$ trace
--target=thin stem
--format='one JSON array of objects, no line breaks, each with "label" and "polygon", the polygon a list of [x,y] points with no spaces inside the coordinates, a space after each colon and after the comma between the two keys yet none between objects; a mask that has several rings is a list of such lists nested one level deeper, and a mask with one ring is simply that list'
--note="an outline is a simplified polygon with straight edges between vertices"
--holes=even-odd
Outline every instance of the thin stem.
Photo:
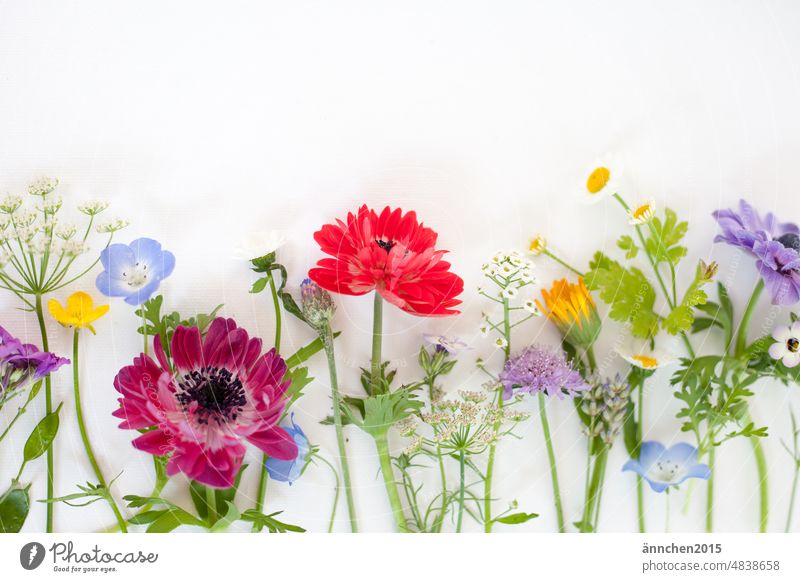
[{"label": "thin stem", "polygon": [[374,436],[379,458],[381,472],[398,532],[407,533],[408,531],[404,514],[402,504],[393,471],[386,432]]},{"label": "thin stem", "polygon": [[706,533],[713,533],[714,502],[714,483],[715,453],[716,447],[712,446],[711,447],[708,453],[707,463],[710,470],[710,476],[707,482],[706,516],[705,523],[705,529]]},{"label": "thin stem", "polygon": [[760,278],[754,289],[748,302],[737,332],[735,347],[735,355],[738,356],[742,355],[746,348],[747,338],[751,319],[756,305],[765,285],[763,279]]},{"label": "thin stem", "polygon": [[560,492],[555,455],[551,437],[550,429],[546,411],[546,404],[544,395],[541,391],[538,395],[539,412],[545,440],[551,476],[558,528],[560,533],[565,533],[566,531],[562,502]]},{"label": "thin stem", "polygon": [[790,500],[787,515],[785,530],[786,533],[790,532],[794,510],[798,485],[798,480],[800,476],[800,464],[795,460],[795,470],[792,484]]},{"label": "thin stem", "polygon": [[[46,499],[54,499],[54,440],[47,449],[46,458],[47,481],[46,490]],[[49,351],[49,345],[42,304],[42,298],[41,294],[36,294],[35,299],[35,309],[40,330],[42,342],[42,349],[45,353]],[[47,416],[53,412],[52,386],[51,376],[49,373],[45,378],[45,412]],[[46,532],[51,534],[53,530],[54,510],[54,503],[48,503],[46,509]]]},{"label": "thin stem", "polygon": [[105,490],[107,496],[106,498],[117,520],[120,531],[127,534],[127,528],[126,523],[112,495],[108,484],[97,461],[89,439],[85,424],[81,400],[79,377],[79,330],[76,328],[73,335],[73,359],[72,363],[73,371],[73,390],[78,427],[83,445],[88,459],[100,486]]},{"label": "thin stem", "polygon": [[585,501],[581,527],[581,532],[596,532],[596,524],[598,513],[595,506],[599,506],[599,499],[601,492],[604,473],[604,469],[607,456],[607,448],[604,447],[601,451],[596,454],[587,497]]},{"label": "thin stem", "polygon": [[[441,532],[448,504],[447,501],[447,481],[443,455],[441,450],[441,446],[437,442],[436,450],[440,476],[441,488],[442,506],[434,524],[434,532],[437,533]],[[431,405],[431,414],[435,411],[433,405],[436,376],[434,375],[428,378],[429,398]]]},{"label": "thin stem", "polygon": [[[282,321],[282,315],[280,303],[272,272],[268,270],[267,277],[272,299],[275,318],[275,335],[274,346],[276,351],[280,351]],[[261,460],[260,475],[256,500],[255,511],[259,513],[263,513],[264,504],[268,479],[268,473],[266,467],[268,456],[266,453],[262,453]],[[254,524],[252,530],[255,532],[262,530],[259,525]]]},{"label": "thin stem", "polygon": [[147,321],[145,313],[145,309],[143,305],[140,308],[142,316],[141,318],[142,322],[143,347],[143,352],[145,356],[149,355],[148,349],[148,340]]},{"label": "thin stem", "polygon": [[550,251],[546,249],[543,252],[543,254],[556,262],[567,269],[580,277],[584,277],[584,274],[570,265]]},{"label": "thin stem", "polygon": [[[755,436],[751,436],[749,440],[754,453],[759,481],[759,533],[766,533],[768,525],[769,511],[769,493],[767,463],[760,437]],[[749,413],[746,418],[747,423],[752,422]]]},{"label": "thin stem", "polygon": [[335,493],[327,532],[332,533],[334,526],[340,492],[340,481],[338,473],[333,465],[322,456],[317,457],[328,466],[333,474],[335,479]]},{"label": "thin stem", "polygon": [[670,527],[670,492],[669,487],[665,492],[666,499],[665,504],[666,505],[665,510],[665,533],[669,533]]},{"label": "thin stem", "polygon": [[[636,439],[637,449],[640,449],[643,436],[643,412],[644,380],[640,380],[638,390],[636,433]],[[638,525],[640,534],[646,532],[644,501],[644,481],[641,476],[637,476],[637,505]]]},{"label": "thin stem", "polygon": [[[496,451],[496,444],[492,443],[489,448],[486,474],[484,482],[484,533],[491,533],[493,525],[492,512],[492,484]],[[504,355],[504,365],[508,362],[511,352],[511,328],[509,302],[505,297],[502,302],[503,308],[503,336],[505,340]],[[497,404],[501,411],[504,405],[502,389],[498,389]],[[494,424],[493,429],[496,433],[499,429],[502,422],[499,421]]]},{"label": "thin stem", "polygon": [[341,395],[339,390],[334,348],[334,340],[330,325],[326,324],[322,337],[327,358],[329,371],[333,404],[333,416],[340,462],[351,529],[352,533],[357,533],[358,529],[354,499],[344,435],[341,414]]},{"label": "thin stem", "polygon": [[205,493],[207,509],[207,520],[210,528],[218,521],[216,502],[216,490],[209,486],[205,486]]},{"label": "thin stem", "polygon": [[374,295],[373,316],[372,348],[371,359],[371,386],[374,395],[377,388],[380,375],[382,360],[382,342],[383,304],[380,294],[376,291]]},{"label": "thin stem", "polygon": [[459,474],[460,478],[459,491],[459,502],[456,529],[456,533],[461,533],[462,530],[463,516],[465,504],[465,454],[462,449],[459,453]]}]

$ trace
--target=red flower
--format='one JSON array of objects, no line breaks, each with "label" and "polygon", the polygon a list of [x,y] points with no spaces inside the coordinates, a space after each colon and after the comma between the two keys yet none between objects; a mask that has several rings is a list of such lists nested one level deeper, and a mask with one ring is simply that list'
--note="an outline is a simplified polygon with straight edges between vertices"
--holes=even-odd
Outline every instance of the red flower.
[{"label": "red flower", "polygon": [[388,302],[413,315],[426,316],[445,316],[459,313],[454,307],[461,302],[456,298],[463,290],[463,280],[449,270],[451,264],[441,259],[447,251],[435,249],[437,234],[417,221],[416,213],[412,211],[404,214],[401,209],[384,208],[380,215],[363,205],[356,214],[348,213],[346,224],[338,219],[335,224],[324,225],[314,236],[322,251],[335,258],[323,258],[309,273],[310,278],[327,290],[348,295],[363,295],[375,290]]}]

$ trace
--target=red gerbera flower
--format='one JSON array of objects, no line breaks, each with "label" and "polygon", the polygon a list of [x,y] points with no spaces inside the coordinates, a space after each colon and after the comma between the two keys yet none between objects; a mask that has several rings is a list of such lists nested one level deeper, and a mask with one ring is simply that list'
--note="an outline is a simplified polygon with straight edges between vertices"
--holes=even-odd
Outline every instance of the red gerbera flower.
[{"label": "red gerbera flower", "polygon": [[413,315],[426,316],[441,316],[458,314],[453,308],[461,302],[457,297],[463,290],[463,280],[449,270],[450,264],[441,258],[447,251],[435,249],[438,234],[417,221],[416,213],[412,211],[404,214],[401,209],[384,208],[380,215],[365,205],[356,214],[348,213],[346,224],[338,219],[335,224],[324,225],[314,236],[322,251],[335,258],[323,258],[309,273],[310,278],[327,290],[348,295],[363,295],[375,290],[388,302]]},{"label": "red gerbera flower", "polygon": [[241,466],[245,450],[244,441],[248,441],[272,457],[282,460],[293,460],[297,455],[297,447],[291,436],[277,425],[284,411],[286,390],[291,383],[283,379],[288,367],[274,349],[263,355],[261,339],[251,337],[231,319],[216,318],[203,339],[197,327],[178,327],[170,343],[175,369],[172,373],[158,337],[154,343],[157,362],[143,354],[134,359],[134,364],[121,369],[114,381],[114,386],[122,395],[119,409],[112,414],[124,420],[119,426],[124,429],[150,429],[133,441],[134,447],[157,456],[168,455],[167,474],[172,475],[182,472],[195,481],[217,488],[230,488]]}]

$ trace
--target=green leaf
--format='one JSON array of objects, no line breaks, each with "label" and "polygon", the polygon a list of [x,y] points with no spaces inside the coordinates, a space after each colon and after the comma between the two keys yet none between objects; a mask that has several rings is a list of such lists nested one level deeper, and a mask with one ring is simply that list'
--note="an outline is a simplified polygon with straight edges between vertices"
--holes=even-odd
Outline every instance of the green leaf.
[{"label": "green leaf", "polygon": [[265,289],[268,283],[269,279],[268,277],[261,277],[254,282],[249,292],[254,294],[259,293]]},{"label": "green leaf", "polygon": [[680,304],[676,306],[662,322],[663,329],[672,335],[676,335],[682,332],[688,331],[692,328],[694,320],[694,308],[706,304],[708,299],[706,292],[701,288],[711,282],[700,264],[696,271],[695,279],[687,290]]},{"label": "green leaf", "polygon": [[520,512],[495,519],[494,521],[498,523],[509,524],[521,524],[536,518],[540,515],[535,513],[530,513]]},{"label": "green leaf", "polygon": [[51,445],[58,431],[59,425],[59,414],[62,404],[59,404],[56,410],[45,416],[32,431],[25,444],[23,452],[24,463],[29,462],[37,458],[46,452]]},{"label": "green leaf", "polygon": [[[296,351],[293,355],[286,359],[287,366],[291,369],[301,364],[320,351],[325,347],[321,338],[317,338],[305,346]],[[338,337],[342,332],[334,332],[334,338]]]},{"label": "green leaf", "polygon": [[154,520],[146,530],[147,533],[167,533],[182,525],[205,526],[204,522],[181,508],[169,508],[163,512],[161,516]]},{"label": "green leaf", "polygon": [[[349,422],[358,426],[363,430],[374,437],[384,436],[391,426],[412,415],[416,414],[421,410],[423,403],[416,399],[414,392],[418,389],[419,385],[402,386],[393,392],[373,395],[363,399],[346,399],[342,407],[342,411]],[[352,400],[359,400],[361,406],[357,407],[352,405]]]},{"label": "green leaf", "polygon": [[286,311],[294,316],[300,320],[307,323],[306,319],[302,312],[301,308],[298,306],[293,297],[290,293],[283,291],[279,293],[283,306]]},{"label": "green leaf", "polygon": [[290,379],[291,383],[285,394],[285,398],[287,402],[285,414],[298,399],[303,396],[303,389],[315,379],[309,376],[307,367],[302,366],[290,369],[286,375],[286,379]]},{"label": "green leaf", "polygon": [[241,514],[237,507],[231,501],[225,501],[226,506],[226,510],[223,516],[214,523],[209,531],[216,532],[224,531],[233,523],[241,518]]},{"label": "green leaf", "polygon": [[14,481],[11,486],[0,498],[0,533],[19,533],[26,520],[30,509],[29,490],[29,486],[23,487]]},{"label": "green leaf", "polygon": [[138,514],[130,518],[128,522],[135,525],[143,525],[148,524],[153,522],[169,510],[150,510]]},{"label": "green leaf", "polygon": [[300,533],[305,532],[305,529],[299,526],[289,524],[279,521],[274,517],[282,513],[279,511],[266,515],[253,509],[248,509],[242,513],[241,520],[255,524],[258,530],[265,528],[272,533],[278,533],[295,532]]},{"label": "green leaf", "polygon": [[679,222],[676,213],[668,208],[664,208],[664,220],[657,217],[653,218],[648,224],[649,235],[645,243],[648,252],[658,264],[666,262],[676,266],[687,253],[687,248],[678,245],[688,230],[688,223],[684,221]]},{"label": "green leaf", "polygon": [[632,237],[628,235],[622,235],[617,242],[617,247],[624,251],[626,259],[632,259],[636,257],[638,253],[639,249],[635,243]]},{"label": "green leaf", "polygon": [[590,269],[585,278],[587,286],[592,290],[598,291],[599,297],[611,307],[609,315],[614,321],[631,324],[631,333],[637,337],[648,338],[655,336],[659,327],[659,317],[654,311],[656,293],[645,275],[637,267],[626,268],[608,257],[601,252],[597,252],[590,263]]}]

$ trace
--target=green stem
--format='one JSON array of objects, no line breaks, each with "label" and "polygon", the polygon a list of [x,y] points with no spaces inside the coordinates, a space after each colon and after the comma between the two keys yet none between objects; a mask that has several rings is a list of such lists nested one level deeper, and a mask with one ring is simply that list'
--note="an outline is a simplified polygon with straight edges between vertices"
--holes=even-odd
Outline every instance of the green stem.
[{"label": "green stem", "polygon": [[207,510],[208,511],[207,518],[210,529],[218,520],[216,504],[216,490],[210,486],[206,486],[205,491]]},{"label": "green stem", "polygon": [[[274,346],[276,351],[280,351],[282,323],[282,315],[280,303],[272,272],[268,270],[267,277],[273,303],[275,318],[275,333]],[[266,467],[268,456],[266,453],[262,453],[261,460],[260,474],[256,501],[255,510],[259,513],[263,513],[264,504],[268,479],[268,473]],[[256,532],[262,529],[254,523],[252,531]]]},{"label": "green stem", "polygon": [[789,533],[791,529],[792,518],[793,516],[798,486],[798,479],[800,476],[800,464],[795,460],[795,470],[792,484],[791,493],[785,528],[785,533]]},{"label": "green stem", "polygon": [[[54,440],[47,449],[46,458],[47,481],[46,490],[46,499],[54,499]],[[35,295],[35,309],[40,330],[42,342],[42,349],[45,353],[49,351],[49,346],[47,332],[43,314],[42,297],[39,293]],[[49,373],[45,378],[45,414],[48,415],[52,413],[53,409],[52,386],[51,376]],[[46,509],[46,533],[53,533],[54,504],[48,502]]]},{"label": "green stem", "polygon": [[[484,482],[484,533],[491,533],[493,525],[492,512],[492,484],[496,451],[496,444],[492,443],[489,448],[486,474]],[[505,297],[503,300],[503,334],[506,344],[504,348],[504,365],[508,362],[511,352],[511,331],[509,301]],[[501,410],[504,405],[502,388],[497,391],[497,405]],[[496,432],[500,429],[501,422],[499,420],[492,428]]]},{"label": "green stem", "polygon": [[712,445],[708,453],[707,463],[710,470],[710,476],[707,482],[706,516],[705,523],[705,529],[706,533],[713,533],[714,502],[714,484],[715,452],[716,448]]},{"label": "green stem", "polygon": [[374,436],[380,463],[380,467],[396,526],[398,532],[404,533],[408,532],[408,530],[399,493],[393,472],[387,434],[384,432]]},{"label": "green stem", "polygon": [[560,533],[565,533],[566,529],[557,471],[556,460],[550,432],[549,422],[547,417],[544,394],[541,391],[538,395],[539,412],[545,440],[551,476],[558,528]]},{"label": "green stem", "polygon": [[[644,380],[640,380],[638,388],[638,400],[637,404],[638,408],[637,413],[636,432],[637,458],[639,454],[638,450],[641,446],[643,435],[643,410]],[[641,476],[637,476],[637,510],[639,533],[646,533],[644,501],[644,481]]]},{"label": "green stem", "polygon": [[735,351],[736,356],[742,355],[746,348],[747,338],[749,329],[750,321],[754,312],[755,307],[764,288],[764,280],[760,278],[754,289],[749,300],[741,320],[736,338]]},{"label": "green stem", "polygon": [[142,322],[143,348],[143,352],[145,356],[149,356],[148,338],[147,325],[147,321],[144,307],[143,305],[139,308],[141,309],[142,317],[141,316]]},{"label": "green stem", "polygon": [[[434,532],[437,533],[441,532],[448,504],[447,499],[448,495],[446,474],[443,455],[442,454],[441,447],[438,443],[436,448],[441,484],[441,510],[434,524]],[[429,397],[431,404],[431,413],[434,413],[433,405],[436,376],[435,375],[428,379],[429,393]]]},{"label": "green stem", "polygon": [[371,387],[374,395],[378,386],[380,376],[382,360],[382,341],[383,305],[381,295],[376,291],[374,295],[373,316],[372,348],[371,357]]},{"label": "green stem", "polygon": [[333,465],[322,456],[317,457],[328,466],[333,474],[335,479],[335,493],[327,533],[332,533],[335,522],[335,518],[337,510],[338,502],[340,495],[340,482],[338,473]]},{"label": "green stem", "polygon": [[73,335],[73,359],[72,363],[73,371],[73,390],[77,420],[82,442],[88,459],[100,486],[104,489],[107,495],[106,498],[117,520],[120,529],[123,533],[127,533],[127,528],[126,523],[111,493],[108,483],[105,478],[97,461],[90,442],[86,428],[83,414],[80,391],[79,378],[79,330],[76,328]]},{"label": "green stem", "polygon": [[462,530],[463,516],[465,505],[465,455],[462,449],[459,454],[459,474],[460,478],[459,493],[459,503],[456,529],[456,533],[461,533]]},{"label": "green stem", "polygon": [[357,533],[358,529],[355,505],[351,481],[349,465],[343,432],[341,413],[341,396],[339,390],[334,348],[334,340],[330,325],[326,324],[322,337],[327,358],[329,371],[333,404],[333,416],[340,462],[351,529],[352,533]]},{"label": "green stem", "polygon": [[587,497],[585,501],[581,527],[581,533],[592,532],[596,532],[596,523],[597,511],[595,507],[598,503],[601,490],[605,464],[607,456],[607,450],[605,447],[600,451],[596,455]]},{"label": "green stem", "polygon": [[665,510],[665,533],[669,533],[670,527],[670,492],[669,487],[665,492],[666,499],[665,504],[666,505]]},{"label": "green stem", "polygon": [[580,277],[584,277],[584,274],[570,265],[550,251],[546,249],[542,252],[548,257],[567,269]]},{"label": "green stem", "polygon": [[[769,493],[767,463],[760,437],[752,436],[749,439],[754,455],[757,467],[757,472],[759,480],[759,533],[766,533],[768,525],[769,511]],[[748,413],[746,422],[750,424],[751,420]]]}]

